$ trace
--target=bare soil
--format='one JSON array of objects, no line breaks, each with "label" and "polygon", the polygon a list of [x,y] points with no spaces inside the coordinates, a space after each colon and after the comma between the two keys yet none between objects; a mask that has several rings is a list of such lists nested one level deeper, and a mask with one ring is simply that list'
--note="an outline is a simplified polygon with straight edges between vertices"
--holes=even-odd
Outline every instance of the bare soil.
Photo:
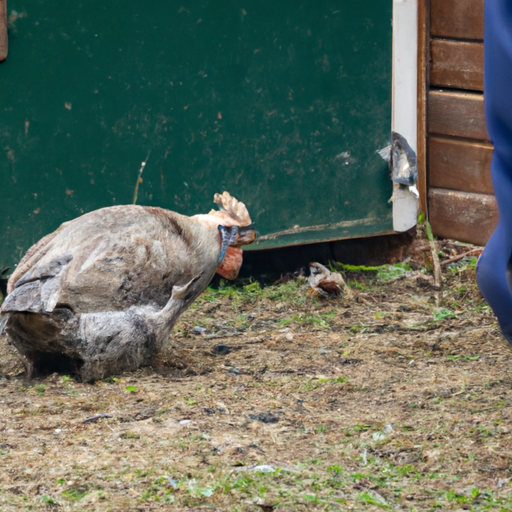
[{"label": "bare soil", "polygon": [[[512,353],[502,340],[494,318],[475,285],[473,255],[444,266],[442,291],[432,286],[428,246],[419,242],[410,272],[394,265],[377,271],[345,271],[353,293],[339,298],[317,298],[308,293],[308,282],[300,277],[262,288],[256,281],[207,291],[180,320],[169,349],[154,366],[89,385],[56,373],[30,382],[24,379],[22,362],[5,337],[0,339],[0,510],[118,511],[181,510],[271,511],[276,510],[512,510],[512,413]],[[469,248],[445,241],[440,247],[443,261]]]}]

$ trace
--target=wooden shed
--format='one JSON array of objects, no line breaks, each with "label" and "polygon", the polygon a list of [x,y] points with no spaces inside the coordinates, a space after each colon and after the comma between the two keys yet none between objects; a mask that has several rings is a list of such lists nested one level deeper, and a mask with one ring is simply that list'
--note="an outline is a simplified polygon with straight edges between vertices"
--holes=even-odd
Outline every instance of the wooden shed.
[{"label": "wooden shed", "polygon": [[[208,0],[126,0],[121,10],[114,0],[65,1],[11,0],[0,0],[0,88],[4,100],[0,120],[0,179],[2,183],[0,218],[3,222],[0,249],[0,266],[12,267],[30,245],[65,221],[100,207],[130,203],[168,208],[188,215],[210,210],[213,193],[226,190],[247,204],[260,235],[250,251],[403,232],[416,225],[417,199],[413,192],[392,182],[388,166],[378,153],[390,143],[392,130],[400,132],[416,149],[417,133],[417,0],[375,0],[367,3],[332,0],[243,0],[235,2]],[[141,162],[147,161],[140,186],[138,174]]]},{"label": "wooden shed", "polygon": [[5,99],[0,124],[2,197],[0,215],[4,223],[0,248],[0,266],[13,266],[30,245],[64,221],[99,207],[131,202],[140,161],[149,159],[138,194],[139,204],[161,206],[191,215],[209,208],[213,193],[225,188],[248,204],[261,236],[250,249],[254,250],[405,232],[417,222],[416,197],[410,189],[393,184],[387,165],[377,153],[390,142],[391,130],[401,132],[418,152],[420,201],[436,235],[484,245],[498,218],[489,173],[492,148],[486,131],[483,106],[483,0],[382,0],[367,2],[247,0],[219,5],[213,0],[144,3],[128,0],[120,12],[114,0],[52,4],[39,0],[0,0],[0,85]]},{"label": "wooden shed", "polygon": [[489,238],[498,220],[498,214],[489,171],[493,148],[487,132],[484,113],[483,72],[484,0],[427,0],[420,5],[419,86],[419,130],[420,188],[422,207],[428,210],[433,232],[438,236],[484,245]]}]

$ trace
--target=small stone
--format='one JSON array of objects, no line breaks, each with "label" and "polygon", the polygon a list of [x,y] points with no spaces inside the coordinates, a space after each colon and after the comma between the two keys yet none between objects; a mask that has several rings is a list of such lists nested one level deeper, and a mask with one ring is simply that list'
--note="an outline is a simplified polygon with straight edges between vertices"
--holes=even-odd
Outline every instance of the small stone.
[{"label": "small stone", "polygon": [[259,413],[257,414],[249,414],[249,418],[256,421],[260,421],[260,422],[269,424],[272,423],[277,423],[279,422],[279,418],[278,418],[271,413]]},{"label": "small stone", "polygon": [[382,432],[374,432],[372,436],[373,440],[379,442],[377,441],[381,441],[385,439],[386,439],[386,434],[385,434]]},{"label": "small stone", "polygon": [[221,344],[220,344],[213,347],[213,352],[218,355],[226,355],[231,352],[231,350],[228,346]]}]

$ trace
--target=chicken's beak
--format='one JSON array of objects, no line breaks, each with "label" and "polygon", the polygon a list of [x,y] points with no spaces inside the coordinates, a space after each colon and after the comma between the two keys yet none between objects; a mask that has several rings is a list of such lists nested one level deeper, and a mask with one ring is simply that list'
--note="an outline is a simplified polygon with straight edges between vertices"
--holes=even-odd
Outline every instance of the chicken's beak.
[{"label": "chicken's beak", "polygon": [[248,226],[240,227],[237,234],[236,241],[230,245],[233,247],[238,247],[252,243],[256,237],[256,232],[254,228],[253,224]]}]

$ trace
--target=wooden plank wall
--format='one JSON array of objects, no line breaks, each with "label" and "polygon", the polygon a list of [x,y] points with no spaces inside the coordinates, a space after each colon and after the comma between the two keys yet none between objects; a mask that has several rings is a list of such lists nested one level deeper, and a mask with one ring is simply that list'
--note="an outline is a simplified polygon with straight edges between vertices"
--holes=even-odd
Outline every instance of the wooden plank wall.
[{"label": "wooden plank wall", "polygon": [[486,129],[483,99],[483,32],[484,0],[430,0],[430,37],[428,81],[427,163],[428,201],[429,218],[434,233],[438,236],[484,245],[495,227],[498,215],[489,173],[490,162],[493,148]]},{"label": "wooden plank wall", "polygon": [[7,9],[6,0],[0,0],[0,61],[4,61],[7,56],[8,52],[8,41],[7,18]]}]

